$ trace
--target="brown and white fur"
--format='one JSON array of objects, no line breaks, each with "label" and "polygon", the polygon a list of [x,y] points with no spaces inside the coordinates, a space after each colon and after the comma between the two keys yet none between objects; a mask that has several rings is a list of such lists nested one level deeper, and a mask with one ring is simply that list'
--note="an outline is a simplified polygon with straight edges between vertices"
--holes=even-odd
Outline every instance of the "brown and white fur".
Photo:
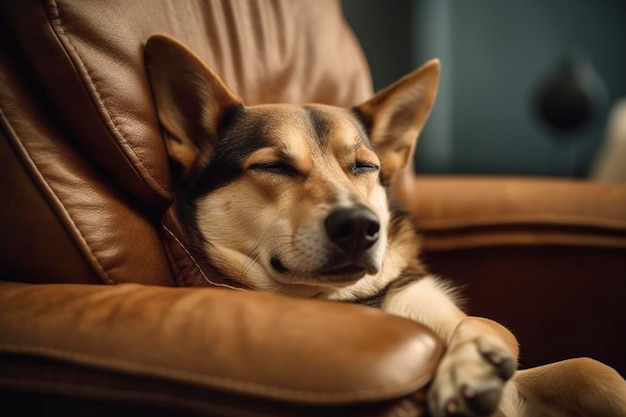
[{"label": "brown and white fur", "polygon": [[170,157],[179,169],[177,201],[178,213],[203,256],[215,269],[250,288],[290,295],[368,304],[428,325],[441,337],[448,347],[429,389],[428,402],[432,416],[486,416],[500,409],[506,416],[626,416],[626,383],[613,369],[590,359],[572,360],[517,372],[517,341],[507,329],[492,320],[467,316],[456,304],[454,287],[428,274],[418,259],[418,239],[410,217],[390,201],[388,186],[395,173],[409,164],[417,138],[428,117],[436,95],[440,69],[439,61],[431,61],[355,108],[346,109],[316,104],[304,105],[275,104],[246,107],[191,51],[172,39],[157,34],[146,45],[146,63],[158,113]]}]

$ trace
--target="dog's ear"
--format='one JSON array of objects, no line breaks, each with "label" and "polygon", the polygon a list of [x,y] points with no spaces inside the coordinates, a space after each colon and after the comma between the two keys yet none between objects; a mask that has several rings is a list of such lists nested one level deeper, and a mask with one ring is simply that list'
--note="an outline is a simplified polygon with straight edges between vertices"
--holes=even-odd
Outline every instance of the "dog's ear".
[{"label": "dog's ear", "polygon": [[191,168],[200,160],[206,161],[210,158],[216,142],[220,122],[227,112],[241,105],[241,101],[229,90],[215,73],[210,69],[192,52],[185,46],[171,38],[161,35],[154,35],[148,41],[145,48],[145,61],[159,120],[164,131],[167,149],[171,158],[181,164],[184,173],[188,173]]},{"label": "dog's ear", "polygon": [[438,85],[440,70],[440,64],[438,60],[431,60],[424,65],[378,93],[372,98],[356,108],[357,113],[361,116],[369,131],[371,140],[375,150],[381,160],[383,179],[390,180],[397,170],[407,165],[412,156],[419,135],[429,115],[435,100]]}]

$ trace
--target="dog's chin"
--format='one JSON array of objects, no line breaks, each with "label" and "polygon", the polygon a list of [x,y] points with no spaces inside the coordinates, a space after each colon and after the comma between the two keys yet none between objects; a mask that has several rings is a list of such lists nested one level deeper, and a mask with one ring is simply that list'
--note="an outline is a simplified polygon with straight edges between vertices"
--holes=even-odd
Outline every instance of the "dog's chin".
[{"label": "dog's chin", "polygon": [[374,275],[379,272],[379,268],[372,260],[363,260],[320,268],[318,271],[295,271],[289,270],[278,258],[274,257],[270,260],[270,264],[274,272],[273,276],[277,281],[288,284],[313,285],[317,287],[323,287],[342,288],[354,284],[367,275]]}]

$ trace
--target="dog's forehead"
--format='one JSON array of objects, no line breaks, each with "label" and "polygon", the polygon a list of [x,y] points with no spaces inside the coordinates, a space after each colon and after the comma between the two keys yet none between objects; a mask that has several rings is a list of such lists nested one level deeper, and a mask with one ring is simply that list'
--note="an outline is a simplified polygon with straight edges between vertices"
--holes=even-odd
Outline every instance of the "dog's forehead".
[{"label": "dog's forehead", "polygon": [[356,118],[346,109],[331,106],[316,104],[303,105],[278,104],[251,107],[250,109],[261,121],[261,132],[256,133],[262,136],[264,140],[296,157],[306,154],[316,153],[320,150],[324,152],[331,148],[334,153],[351,152],[357,144],[356,142],[360,142],[367,147],[371,147],[362,128]]}]

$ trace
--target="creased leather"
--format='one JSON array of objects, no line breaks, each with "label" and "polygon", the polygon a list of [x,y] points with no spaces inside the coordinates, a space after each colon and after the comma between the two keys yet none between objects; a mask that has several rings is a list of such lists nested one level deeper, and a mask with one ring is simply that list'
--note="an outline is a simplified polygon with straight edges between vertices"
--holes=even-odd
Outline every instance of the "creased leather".
[{"label": "creased leather", "polygon": [[[90,164],[68,141],[63,131],[42,107],[43,103],[31,99],[37,96],[32,88],[22,82],[10,54],[0,45],[0,85],[11,87],[0,89],[0,132],[6,142],[0,150],[3,154],[2,159],[18,157],[23,173],[8,172],[9,166],[2,165],[4,186],[0,193],[6,203],[0,210],[0,225],[12,224],[0,233],[0,244],[2,276],[7,279],[35,282],[61,282],[112,283],[133,282],[162,285],[174,285],[171,271],[158,232],[150,219],[134,207],[127,195],[111,184],[103,173]],[[45,203],[40,205],[20,205],[30,193],[33,199],[44,199]],[[57,246],[66,248],[67,252],[60,253]],[[49,249],[58,256],[52,257],[47,255]],[[24,173],[30,182],[24,183]],[[4,256],[18,252],[16,256]],[[43,223],[40,219],[51,219]]]}]

